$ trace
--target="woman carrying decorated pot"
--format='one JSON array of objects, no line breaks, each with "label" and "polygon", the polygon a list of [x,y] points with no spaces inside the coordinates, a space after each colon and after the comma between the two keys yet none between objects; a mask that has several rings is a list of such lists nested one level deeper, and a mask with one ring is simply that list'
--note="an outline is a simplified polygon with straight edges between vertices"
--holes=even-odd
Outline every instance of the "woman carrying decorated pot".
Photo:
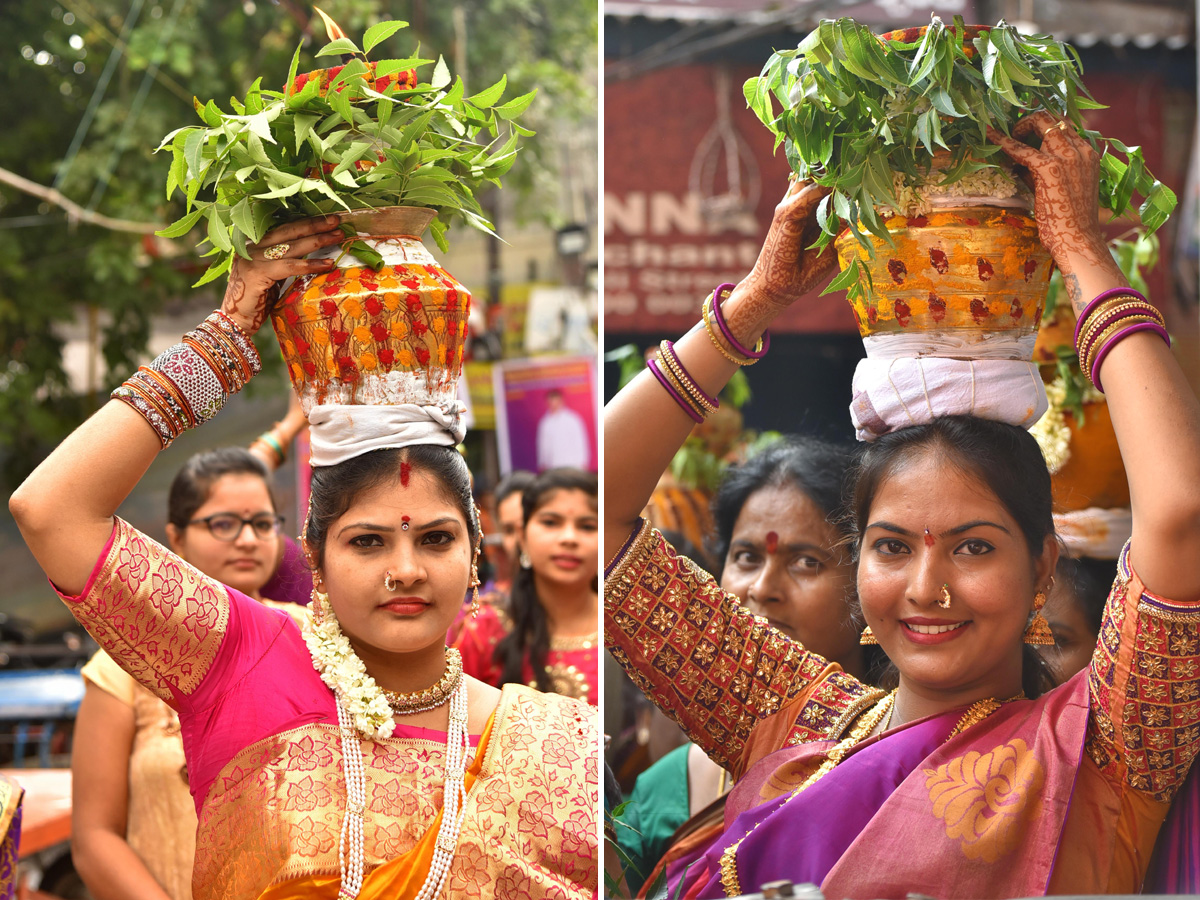
[{"label": "woman carrying decorated pot", "polygon": [[[435,265],[422,264],[413,304],[340,293],[340,307],[308,316],[306,292],[353,280],[358,291],[367,273],[336,268],[337,217],[279,226],[234,263],[222,308],[114,393],[116,398],[64,442],[13,495],[10,505],[34,554],[77,617],[125,670],[179,712],[198,823],[194,897],[388,897],[593,896],[597,888],[595,724],[586,704],[516,685],[500,691],[463,676],[457,655],[445,647],[446,634],[470,585],[480,536],[466,466],[454,446],[462,439],[461,410],[452,399],[461,362],[461,328],[452,341],[429,320],[445,312],[447,290]],[[112,514],[154,458],[182,429],[208,419],[260,366],[249,336],[265,322],[280,278],[298,277],[275,323],[305,379],[293,379],[312,426],[313,481],[305,543],[314,571],[313,623],[303,636],[291,619],[211,580]],[[298,334],[352,333],[365,316],[368,335],[373,324],[435,335],[396,365],[365,366],[366,349],[357,352],[354,374],[318,339],[296,344]],[[420,255],[420,241],[408,237],[404,253]],[[468,298],[455,296],[456,327]]]},{"label": "woman carrying decorated pot", "polygon": [[901,673],[899,689],[890,694],[868,687],[744,610],[637,518],[661,471],[738,364],[752,361],[774,316],[830,277],[834,259],[813,249],[822,189],[797,181],[782,200],[755,268],[731,293],[706,306],[703,323],[676,342],[667,368],[642,374],[609,404],[605,422],[606,639],[614,654],[665,711],[740,779],[727,805],[726,833],[707,855],[699,898],[741,894],[777,878],[819,883],[828,897],[901,897],[912,891],[946,898],[1137,891],[1159,826],[1200,745],[1200,406],[1171,356],[1157,312],[1127,288],[1104,243],[1097,217],[1098,154],[1045,111],[1023,118],[1013,134],[1041,141],[1040,149],[994,132],[991,138],[1034,176],[1039,235],[1063,272],[1080,320],[1081,359],[1106,394],[1133,492],[1133,537],[1123,556],[1089,670],[1047,693],[1023,642],[1048,639],[1039,614],[1059,554],[1051,517],[1050,479],[1039,449],[1023,427],[1037,418],[1037,395],[990,391],[987,379],[1023,364],[1015,360],[935,359],[933,369],[957,374],[922,388],[925,359],[901,359],[855,376],[856,422],[876,370],[893,379],[899,415],[870,422],[879,432],[865,449],[855,479],[853,503],[858,592],[867,626]]}]

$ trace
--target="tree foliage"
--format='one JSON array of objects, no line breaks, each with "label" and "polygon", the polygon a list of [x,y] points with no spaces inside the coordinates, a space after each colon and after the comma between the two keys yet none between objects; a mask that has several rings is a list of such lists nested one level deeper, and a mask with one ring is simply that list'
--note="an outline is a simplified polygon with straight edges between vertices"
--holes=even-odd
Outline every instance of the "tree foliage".
[{"label": "tree foliage", "polygon": [[[244,97],[259,74],[276,73],[282,85],[298,42],[307,41],[304,53],[314,53],[325,41],[324,27],[302,0],[55,0],[0,3],[0,25],[9,49],[0,59],[6,91],[0,93],[0,114],[7,125],[0,146],[0,167],[43,185],[53,185],[73,201],[110,217],[161,226],[183,216],[184,201],[164,199],[171,154],[153,154],[164,134],[195,121],[194,97]],[[188,298],[205,265],[189,249],[142,234],[113,231],[67,219],[57,207],[0,184],[0,474],[9,490],[128,374],[146,348],[152,318],[175,298]],[[596,6],[594,0],[480,0],[473,2],[326,0],[321,6],[349,33],[362,34],[377,22],[398,17],[412,23],[406,43],[393,36],[380,43],[379,52],[403,57],[416,36],[426,59],[444,55],[465,82],[468,94],[480,92],[506,75],[509,97],[539,91],[523,122],[538,132],[549,122],[584,122],[595,117]],[[72,394],[62,362],[66,331],[93,314],[98,325],[106,380],[92,397]],[[541,134],[506,178],[506,189],[525,192],[531,214],[553,219],[557,205],[551,188],[558,152]],[[76,153],[72,141],[82,132]]]}]

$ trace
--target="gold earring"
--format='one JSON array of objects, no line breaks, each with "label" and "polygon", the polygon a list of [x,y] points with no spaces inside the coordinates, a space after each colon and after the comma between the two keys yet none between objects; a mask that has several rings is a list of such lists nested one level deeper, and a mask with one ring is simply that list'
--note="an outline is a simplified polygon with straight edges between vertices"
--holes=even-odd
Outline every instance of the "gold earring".
[{"label": "gold earring", "polygon": [[951,595],[949,589],[948,583],[944,583],[941,590],[941,595],[937,602],[938,606],[943,609],[949,609],[951,605],[952,601]]},{"label": "gold earring", "polygon": [[1053,634],[1048,622],[1040,611],[1045,605],[1047,598],[1045,592],[1039,591],[1035,594],[1034,603],[1034,615],[1024,634],[1024,643],[1037,646],[1051,646],[1055,643]]},{"label": "gold earring", "polygon": [[875,645],[879,643],[876,637],[873,633],[871,628],[868,624],[860,636],[859,643],[864,646]]},{"label": "gold earring", "polygon": [[477,546],[474,552],[471,566],[470,579],[470,586],[472,593],[472,599],[469,610],[472,619],[477,618],[480,605],[479,600],[478,589],[480,585],[480,580],[478,574],[478,568],[479,548]]}]

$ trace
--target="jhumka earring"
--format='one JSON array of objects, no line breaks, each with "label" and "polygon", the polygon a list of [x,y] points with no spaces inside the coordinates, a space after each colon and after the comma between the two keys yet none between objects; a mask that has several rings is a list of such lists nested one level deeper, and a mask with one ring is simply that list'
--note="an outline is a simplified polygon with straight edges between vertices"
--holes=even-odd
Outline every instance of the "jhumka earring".
[{"label": "jhumka earring", "polygon": [[943,609],[949,609],[951,605],[952,601],[951,595],[949,589],[948,583],[944,583],[941,590],[941,595],[937,602],[938,606]]},{"label": "jhumka earring", "polygon": [[879,643],[876,637],[873,633],[870,626],[868,624],[860,636],[859,643],[864,646],[875,645]]},{"label": "jhumka earring", "polygon": [[[328,607],[328,597],[323,588],[323,582],[317,566],[315,556],[310,550],[306,538],[302,537],[301,542],[302,550],[309,568],[313,575],[309,609],[315,623],[319,625],[323,623],[325,611]],[[306,515],[305,525],[301,535],[307,535],[307,524],[311,509]]]},{"label": "jhumka earring", "polygon": [[1034,603],[1034,616],[1024,634],[1024,643],[1032,645],[1048,646],[1055,645],[1054,637],[1048,622],[1041,612],[1047,600],[1045,592],[1039,591],[1035,594]]}]

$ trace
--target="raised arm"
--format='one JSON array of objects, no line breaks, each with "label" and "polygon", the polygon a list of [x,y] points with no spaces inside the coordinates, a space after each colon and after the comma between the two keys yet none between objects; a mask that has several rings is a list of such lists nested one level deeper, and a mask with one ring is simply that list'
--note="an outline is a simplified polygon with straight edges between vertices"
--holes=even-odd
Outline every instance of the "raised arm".
[{"label": "raised arm", "polygon": [[[695,424],[649,371],[643,371],[606,405],[604,420],[605,462],[605,558],[612,558],[629,536],[663,472]],[[836,267],[836,255],[830,246],[823,254],[807,249],[820,235],[814,214],[825,190],[804,182],[793,182],[776,210],[770,229],[753,271],[737,285],[721,306],[732,334],[744,346],[752,348],[772,320],[795,300],[826,282]],[[737,369],[716,347],[701,323],[674,344],[680,361],[699,386],[711,396],[716,396]]]},{"label": "raised arm", "polygon": [[[1099,371],[1130,486],[1133,521],[1131,562],[1150,592],[1185,602],[1200,601],[1200,404],[1163,339],[1148,330],[1124,336],[1104,357]],[[1036,186],[1036,216],[1040,235],[1062,272],[1067,293],[1078,317],[1099,294],[1128,284],[1107,249],[1098,218],[1099,155],[1070,128],[1058,128],[1058,120],[1043,111],[1024,118],[1013,131],[1018,136],[1042,136],[1040,150],[993,131],[990,136],[1017,162],[1030,168]]]},{"label": "raised arm", "polygon": [[[66,595],[80,594],[112,532],[114,514],[162,448],[160,437],[146,419],[123,401],[112,400],[76,430],[43,461],[10,498],[9,506],[26,542],[51,581]],[[296,258],[342,239],[335,217],[292,223],[271,231],[260,244],[251,248],[253,260],[235,259],[221,311],[250,336],[261,326],[277,293],[277,280],[295,275],[328,271],[333,261]],[[288,242],[293,256],[276,260],[263,259],[264,248]]]}]

